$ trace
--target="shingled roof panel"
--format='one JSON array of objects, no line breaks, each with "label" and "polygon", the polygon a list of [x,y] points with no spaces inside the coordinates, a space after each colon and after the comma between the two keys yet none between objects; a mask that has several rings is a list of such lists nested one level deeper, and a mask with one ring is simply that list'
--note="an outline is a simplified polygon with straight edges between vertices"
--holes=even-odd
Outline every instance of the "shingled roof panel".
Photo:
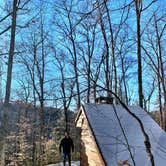
[{"label": "shingled roof panel", "polygon": [[[137,166],[149,166],[151,165],[148,154],[144,144],[144,140],[145,140],[138,122],[120,105],[115,105],[115,106],[108,104],[84,104],[84,110],[94,134],[103,157],[108,166],[112,166],[117,165],[118,161],[123,160],[128,160],[131,165],[133,165],[129,151],[127,147],[127,141],[128,141],[132,155]],[[166,166],[166,134],[159,126],[144,110],[139,107],[135,106],[130,106],[129,109],[138,116],[141,120],[144,126],[145,130],[149,136],[152,148],[151,149],[154,156],[155,164],[157,166]],[[125,135],[127,139],[126,142]]]}]

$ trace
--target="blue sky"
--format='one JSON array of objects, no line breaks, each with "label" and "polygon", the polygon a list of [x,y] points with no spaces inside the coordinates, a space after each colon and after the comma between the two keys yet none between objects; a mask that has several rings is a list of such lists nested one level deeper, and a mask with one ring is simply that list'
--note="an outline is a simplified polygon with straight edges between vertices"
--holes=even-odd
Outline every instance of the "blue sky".
[{"label": "blue sky", "polygon": [[[55,26],[52,19],[53,10],[57,9],[53,6],[55,5],[56,1],[48,1],[49,3],[45,12],[46,22],[46,31],[50,31],[50,35],[53,39],[52,43],[53,42],[59,49],[59,51],[62,47],[61,42],[65,41],[64,37],[59,34],[55,31]],[[148,13],[144,12],[142,16],[142,27],[145,27],[144,22],[149,19],[150,11],[152,11],[159,6],[159,11],[161,12],[165,12],[166,0],[158,0],[155,5],[148,10]],[[136,100],[137,100],[137,74],[136,76],[137,69],[135,68],[131,68],[132,72],[135,73],[132,79],[130,79],[128,83],[131,88],[130,89],[130,93],[132,94],[132,98]],[[17,77],[21,74],[20,70],[24,70],[19,67],[19,69],[15,63],[14,65],[13,75],[12,88],[14,92],[18,86],[18,82],[17,84],[18,79]],[[56,67],[51,63],[50,63],[48,68],[50,70],[46,77],[49,79],[55,78],[59,78],[60,77],[58,72],[54,72],[56,71]],[[134,35],[135,31],[135,19],[134,14],[135,16],[135,12],[134,10],[130,12],[130,17],[128,21],[133,31],[130,32],[132,37]],[[9,44],[9,37],[10,31],[3,36],[0,36],[1,41],[5,39],[6,44],[2,43],[3,47],[2,52],[8,50]],[[110,7],[113,9],[119,7],[123,1],[119,1],[111,0],[111,4],[114,4]],[[21,21],[22,25],[27,20],[29,15],[24,15],[26,16],[19,16],[19,24]],[[113,19],[113,23],[119,22],[118,21],[119,14],[117,12],[113,12],[113,17],[117,19]],[[136,59],[136,50],[132,50],[134,51],[130,53],[130,57],[131,56]],[[3,92],[5,89],[5,81],[6,77],[5,74],[2,81],[3,87]],[[148,88],[148,82],[150,82],[150,80],[145,82],[144,88],[145,86],[144,90],[147,91],[150,86]],[[15,40],[19,41],[20,39],[20,33],[25,30],[23,28],[17,35],[17,39]],[[148,77],[147,76],[149,72],[150,71],[144,72],[143,80]],[[33,4],[33,5],[39,3],[39,1],[37,0],[32,0]],[[146,7],[150,0],[146,0],[148,1],[144,1]],[[1,7],[5,1],[1,0],[0,1]],[[156,101],[156,96],[155,93],[152,99]],[[83,8],[82,9],[80,5],[80,10],[84,10],[88,9],[85,7]],[[4,63],[3,68],[5,72],[6,70],[6,66]],[[35,13],[35,10],[31,9],[31,14]],[[66,65],[66,69],[71,69],[71,67]],[[84,1],[80,1],[79,4],[84,4]],[[100,53],[98,49],[96,49],[96,53]],[[144,65],[144,71],[146,71],[146,65]],[[69,72],[65,74],[70,77]],[[45,85],[49,87],[51,85]],[[6,58],[4,61],[7,62]],[[61,21],[60,17],[58,18]],[[2,10],[1,13],[3,13]],[[15,98],[15,96],[12,97]]]}]

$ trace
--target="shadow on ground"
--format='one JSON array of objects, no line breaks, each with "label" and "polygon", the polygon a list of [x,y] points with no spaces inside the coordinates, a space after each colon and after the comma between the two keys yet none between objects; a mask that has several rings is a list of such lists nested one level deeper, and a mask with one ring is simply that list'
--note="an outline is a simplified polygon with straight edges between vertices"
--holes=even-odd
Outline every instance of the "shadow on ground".
[{"label": "shadow on ground", "polygon": [[[79,161],[73,162],[73,160],[71,166],[80,166],[80,162]],[[61,161],[61,163],[46,165],[49,166],[63,166],[63,163]],[[66,166],[68,166],[68,163],[66,163]]]}]

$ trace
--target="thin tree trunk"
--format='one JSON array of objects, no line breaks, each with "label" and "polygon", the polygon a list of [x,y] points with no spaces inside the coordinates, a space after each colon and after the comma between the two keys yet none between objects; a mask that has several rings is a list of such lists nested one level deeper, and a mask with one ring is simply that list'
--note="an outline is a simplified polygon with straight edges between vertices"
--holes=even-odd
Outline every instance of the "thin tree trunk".
[{"label": "thin tree trunk", "polygon": [[5,166],[5,156],[6,146],[6,142],[5,139],[2,143],[1,156],[0,160],[1,158],[1,165],[3,166],[4,165]]},{"label": "thin tree trunk", "polygon": [[17,8],[17,0],[14,0],[13,3],[13,8],[12,19],[11,34],[10,46],[9,55],[8,62],[7,77],[6,89],[5,98],[4,104],[7,105],[9,104],[11,89],[12,72],[13,64],[14,51],[15,45],[15,38],[16,24]]},{"label": "thin tree trunk", "polygon": [[77,106],[78,110],[81,105],[80,89],[80,87],[78,77],[78,71],[77,64],[78,66],[77,57],[75,43],[73,37],[72,38],[72,43],[74,55],[74,69],[76,82],[77,94],[78,97],[77,98],[78,102],[77,100]]},{"label": "thin tree trunk", "polygon": [[88,64],[87,68],[88,66],[87,77],[88,77],[87,80],[88,78],[87,82],[88,86],[87,93],[87,103],[90,103],[90,91],[91,83],[90,78],[91,80],[90,76],[91,72],[91,59],[90,46],[88,37],[87,35],[88,49]]},{"label": "thin tree trunk", "polygon": [[116,62],[115,53],[115,43],[114,38],[112,25],[111,18],[108,7],[106,2],[108,1],[104,0],[104,2],[106,10],[108,21],[109,25],[109,29],[111,38],[111,46],[112,60],[113,69],[114,81],[114,91],[116,95],[117,93],[117,79],[118,81],[117,72]]},{"label": "thin tree trunk", "polygon": [[159,72],[159,76],[161,72],[161,76],[160,77],[163,90],[164,100],[164,128],[166,131],[166,94],[165,79],[164,81],[165,76],[163,62],[162,53],[161,49],[162,50],[161,46],[161,42],[159,33],[157,21],[156,16],[155,14],[154,17],[155,27],[157,40],[158,52],[158,56],[159,56],[158,58],[160,59],[158,59],[160,66],[157,67],[160,67]]},{"label": "thin tree trunk", "polygon": [[63,68],[61,68],[62,81],[61,86],[63,97],[63,105],[64,109],[65,123],[65,130],[68,131],[68,114],[67,109],[68,111],[67,107],[66,96],[65,88],[65,84],[64,82],[65,80],[63,70]]},{"label": "thin tree trunk", "polygon": [[66,106],[64,109],[65,117],[65,130],[68,131],[70,130],[68,130],[69,128],[68,122],[69,124],[68,119],[68,114]]},{"label": "thin tree trunk", "polygon": [[43,19],[41,14],[41,25],[40,23],[41,27],[41,53],[42,57],[41,62],[42,60],[41,69],[40,68],[38,61],[39,60],[36,60],[37,64],[36,65],[39,77],[40,87],[40,97],[39,95],[40,103],[40,115],[41,127],[40,125],[41,131],[41,144],[42,142],[41,146],[41,150],[40,155],[41,153],[42,157],[41,161],[43,165],[45,161],[45,159],[43,155],[45,153],[45,149],[44,147],[45,145],[43,144],[45,140],[45,129],[44,112],[44,84],[45,68],[45,61],[44,44],[44,34]]},{"label": "thin tree trunk", "polygon": [[87,29],[87,34],[86,38],[88,46],[88,59],[87,74],[87,78],[88,76],[87,81],[88,85],[87,96],[87,103],[90,103],[90,99],[91,87],[91,73],[92,75],[91,70],[92,59],[93,55],[95,46],[95,39],[96,31],[95,33],[96,24],[94,30],[93,28],[92,37],[92,42],[90,42],[90,38],[89,35],[90,37],[89,33],[89,29]]},{"label": "thin tree trunk", "polygon": [[127,87],[126,78],[125,69],[124,58],[121,54],[120,52],[121,58],[122,72],[122,76],[123,80],[122,78],[125,92],[125,102],[128,106],[128,96]]},{"label": "thin tree trunk", "polygon": [[159,74],[157,79],[158,81],[158,95],[159,105],[160,119],[160,125],[162,129],[164,127],[163,114],[162,106],[161,97],[161,88]]},{"label": "thin tree trunk", "polygon": [[81,105],[80,89],[80,87],[78,77],[78,69],[77,64],[78,66],[78,61],[76,49],[75,41],[73,37],[73,31],[72,24],[70,16],[70,13],[68,13],[68,17],[70,29],[70,37],[71,35],[70,39],[72,43],[73,55],[73,61],[74,61],[73,63],[75,75],[76,84],[77,94],[77,108],[78,110]]},{"label": "thin tree trunk", "polygon": [[139,102],[139,106],[143,108],[143,95],[142,80],[142,64],[141,49],[141,26],[140,22],[141,16],[141,8],[142,2],[139,0],[135,0],[136,13],[137,29],[137,50],[138,66],[138,88]]},{"label": "thin tree trunk", "polygon": [[[110,89],[110,72],[109,57],[110,57],[109,52],[109,45],[107,41],[107,37],[104,24],[103,19],[102,13],[99,3],[99,1],[97,1],[99,7],[98,8],[99,13],[100,25],[104,41],[105,45],[105,50],[106,48],[105,55],[105,73],[106,83],[106,87],[109,91]],[[110,95],[108,90],[107,94],[108,96]]]},{"label": "thin tree trunk", "polygon": [[93,93],[94,101],[95,101],[97,97],[97,93],[96,95],[97,91],[96,87],[97,89],[96,84],[95,82],[93,86],[94,92]]}]

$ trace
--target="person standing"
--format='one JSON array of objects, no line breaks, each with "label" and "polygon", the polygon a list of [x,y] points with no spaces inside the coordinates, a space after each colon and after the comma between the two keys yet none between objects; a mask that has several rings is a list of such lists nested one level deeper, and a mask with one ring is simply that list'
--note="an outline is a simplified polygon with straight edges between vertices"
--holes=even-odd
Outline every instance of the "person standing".
[{"label": "person standing", "polygon": [[74,146],[72,138],[69,136],[68,132],[65,132],[65,136],[61,141],[59,147],[60,154],[63,148],[63,162],[64,166],[66,165],[66,160],[68,159],[69,166],[71,166],[71,152],[74,152]]}]

